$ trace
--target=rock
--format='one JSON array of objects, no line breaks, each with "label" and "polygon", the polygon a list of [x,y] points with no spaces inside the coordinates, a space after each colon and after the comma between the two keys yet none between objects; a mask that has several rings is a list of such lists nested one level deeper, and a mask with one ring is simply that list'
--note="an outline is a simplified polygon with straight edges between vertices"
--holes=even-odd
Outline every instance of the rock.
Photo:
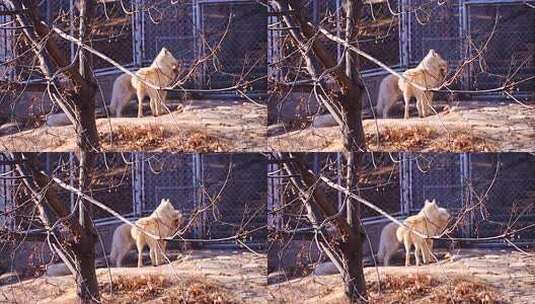
[{"label": "rock", "polygon": [[279,123],[277,124],[276,124],[268,126],[268,130],[267,131],[269,135],[269,136],[273,136],[281,134],[283,134],[287,131],[284,125],[285,124]]},{"label": "rock", "polygon": [[324,262],[326,263],[321,263],[314,269],[313,274],[314,275],[318,276],[335,274],[339,273],[338,270],[332,262]]},{"label": "rock", "polygon": [[329,127],[336,126],[337,124],[333,117],[329,114],[325,114],[314,117],[314,118],[312,122],[312,127],[316,128]]},{"label": "rock", "polygon": [[59,126],[63,126],[70,125],[71,123],[66,114],[62,113],[54,113],[56,114],[51,114],[47,115],[46,120],[46,125],[50,127]]},{"label": "rock", "polygon": [[8,122],[10,123],[6,123],[0,126],[0,135],[7,135],[17,133],[22,130],[19,124],[20,123],[15,122]]},{"label": "rock", "polygon": [[269,272],[268,279],[268,284],[274,284],[284,282],[288,280],[289,278],[287,274],[283,271],[278,271],[270,273]]},{"label": "rock", "polygon": [[19,282],[19,274],[15,272],[10,272],[0,275],[0,286],[5,285],[11,284]]},{"label": "rock", "polygon": [[67,267],[64,263],[60,263],[56,264],[52,264],[47,267],[46,274],[48,276],[61,276],[71,274],[70,270]]}]

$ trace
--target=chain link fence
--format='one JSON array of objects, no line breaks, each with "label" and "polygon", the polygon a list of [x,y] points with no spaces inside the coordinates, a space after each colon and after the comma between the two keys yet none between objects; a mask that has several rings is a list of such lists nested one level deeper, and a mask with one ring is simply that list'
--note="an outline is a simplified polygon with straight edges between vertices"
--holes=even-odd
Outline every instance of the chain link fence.
[{"label": "chain link fence", "polygon": [[243,241],[260,243],[266,240],[265,229],[261,229],[266,224],[266,190],[265,173],[266,167],[265,158],[259,154],[178,154],[158,153],[156,154],[143,154],[142,160],[143,172],[141,184],[143,195],[143,213],[148,213],[154,210],[163,198],[169,198],[175,207],[180,210],[187,220],[198,211],[202,211],[196,218],[190,236],[206,239],[221,239],[228,238],[247,231],[255,231],[246,235]]},{"label": "chain link fence", "polygon": [[182,61],[188,66],[194,59],[198,58],[199,54],[197,43],[199,32],[196,16],[196,6],[190,1],[182,2],[179,4],[173,4],[169,1],[144,1],[140,15],[143,23],[143,38],[141,42],[143,47],[143,65],[149,65],[163,47],[169,48],[177,59]]},{"label": "chain link fence", "polygon": [[[392,215],[401,215],[400,192],[400,170],[399,162],[394,160],[388,153],[367,154],[363,155],[362,166],[359,170],[359,195]],[[282,166],[270,164],[268,182],[268,190],[270,194],[268,200],[270,215],[269,223],[270,227],[276,230],[288,231],[312,228],[306,217],[306,211],[284,171],[281,171]],[[309,153],[304,155],[307,165],[315,174],[327,177],[333,182],[343,185],[344,179],[344,159],[340,153]],[[319,190],[328,200],[339,208],[344,206],[344,195],[338,191],[321,183],[317,183]],[[374,220],[381,216],[375,211],[362,205],[361,216],[363,222]]]},{"label": "chain link fence", "polygon": [[[266,193],[267,189],[266,176],[266,158],[260,154],[183,154],[161,153],[106,153],[97,155],[90,195],[98,201],[126,217],[133,219],[148,215],[153,212],[163,199],[169,199],[176,209],[180,210],[188,222],[195,214],[191,228],[183,237],[187,238],[222,239],[223,243],[235,243],[234,236],[243,234],[240,240],[244,242],[260,244],[266,240]],[[0,225],[23,225],[26,218],[24,214],[30,211],[19,206],[34,206],[26,203],[31,197],[21,186],[22,179],[9,178],[16,176],[13,165],[2,165],[0,184]],[[43,153],[38,156],[40,170],[59,178],[77,188],[77,161],[73,153]],[[100,207],[93,206],[93,217],[100,232],[110,232],[103,238],[109,238],[114,228],[120,221]],[[60,187],[56,187],[59,198],[69,208],[75,208],[77,195]],[[3,214],[18,207],[20,211],[16,214]],[[2,154],[0,161],[8,159]]]},{"label": "chain link fence", "polygon": [[[262,92],[266,90],[267,22],[267,8],[254,1],[236,1],[228,0],[214,1],[124,0],[122,1],[101,1],[96,4],[90,44],[93,48],[125,67],[134,69],[151,64],[155,57],[163,47],[169,48],[176,58],[186,67],[193,65],[197,61],[202,61],[198,72],[190,83],[198,88],[209,89],[218,89],[232,87],[238,82],[252,81],[247,90]],[[0,30],[0,40],[4,41],[0,48],[0,61],[16,58],[19,69],[16,73],[20,78],[26,80],[30,75],[34,78],[42,78],[29,68],[36,64],[33,54],[26,52],[28,44],[20,42],[22,31],[9,25]],[[46,23],[77,37],[78,11],[76,0],[46,0],[36,3],[40,15]],[[103,76],[120,72],[114,65],[97,56],[93,56],[93,67],[97,75]],[[54,34],[51,39],[55,41],[67,59],[74,59],[77,45]],[[0,16],[0,21],[9,22],[11,16]]]},{"label": "chain link fence", "polygon": [[203,81],[203,85],[210,88],[223,88],[232,86],[243,79],[251,81],[262,78],[251,85],[251,89],[266,91],[267,85],[266,75],[267,37],[267,8],[255,2],[236,2],[232,3],[221,2],[200,4],[202,34],[206,43],[202,45],[202,52],[204,56],[208,56],[214,47],[221,42],[220,48],[215,57],[211,57],[205,65]]},{"label": "chain link fence", "polygon": [[[471,185],[474,189],[475,194],[471,196],[471,205],[476,207],[472,220],[471,237],[492,237],[531,225],[535,222],[535,157],[527,153],[503,153],[501,154],[474,154],[470,156],[471,174]],[[527,229],[515,234],[512,239],[522,242],[535,241],[535,229]]]},{"label": "chain link fence", "polygon": [[[254,231],[242,237],[242,241],[261,243],[266,241],[266,194],[267,190],[266,177],[267,166],[265,157],[259,154],[207,154],[202,156],[203,172],[203,184],[212,200],[221,192],[220,201],[215,201],[215,207],[212,212],[207,212],[205,224],[205,238],[224,238],[248,231]],[[204,197],[205,204],[210,202],[210,198]]]},{"label": "chain link fence", "polygon": [[[481,5],[475,4],[467,5],[466,11],[467,17],[467,23],[468,47],[470,55],[474,57],[482,52],[482,58],[470,64],[470,87],[474,89],[492,89],[509,82],[522,80],[535,74],[535,9],[524,4],[501,3],[503,4],[489,4]],[[535,87],[535,80],[520,83],[519,90],[533,92]]]},{"label": "chain link fence", "polygon": [[[361,28],[358,33],[360,48],[389,66],[400,66],[399,12],[397,0],[389,0],[387,1],[370,1],[364,5],[360,21]],[[292,59],[287,57],[294,53],[293,57],[299,57],[294,48],[289,47],[288,30],[280,30],[281,26],[274,26],[281,20],[276,18],[270,18],[270,30],[278,33],[270,41],[270,49],[278,49],[278,51],[271,51],[270,65],[272,69],[281,69],[282,71],[273,71],[269,75],[279,75],[277,81],[293,79],[298,76],[292,70],[304,64],[297,58]],[[340,21],[344,18],[341,1],[319,0],[312,0],[304,2],[307,20],[328,30],[332,33],[343,37],[344,30]],[[337,58],[342,56],[343,47],[320,34],[317,39],[324,45],[330,54]],[[360,59],[361,71],[368,72],[379,70],[375,64],[365,59]]]},{"label": "chain link fence", "polygon": [[411,176],[411,185],[412,197],[409,209],[409,213],[417,213],[423,206],[425,200],[431,200],[435,199],[440,206],[452,210],[459,209],[463,204],[463,186],[461,180],[461,170],[459,154],[447,153],[445,154],[426,154],[412,155]]},{"label": "chain link fence", "polygon": [[522,228],[535,223],[535,165],[535,157],[527,153],[472,153],[468,154],[411,154],[410,181],[407,185],[411,194],[409,214],[417,213],[422,207],[425,200],[436,199],[439,206],[447,208],[454,218],[461,216],[461,220],[453,235],[460,237],[493,237],[518,229],[523,229],[514,238],[524,242],[535,242],[535,230]]},{"label": "chain link fence", "polygon": [[[409,65],[414,66],[425,56],[429,49],[434,49],[444,58],[448,61],[450,70],[460,68],[466,61],[461,78],[451,87],[459,89],[483,90],[496,88],[508,83],[521,80],[534,75],[535,65],[533,57],[535,45],[535,12],[528,3],[505,1],[499,2],[467,1],[459,0],[447,2],[442,5],[437,5],[433,2],[422,0],[407,0],[406,28],[410,33],[407,37],[407,51],[409,55]],[[530,80],[519,83],[518,90],[522,92],[533,92],[535,81]]]}]

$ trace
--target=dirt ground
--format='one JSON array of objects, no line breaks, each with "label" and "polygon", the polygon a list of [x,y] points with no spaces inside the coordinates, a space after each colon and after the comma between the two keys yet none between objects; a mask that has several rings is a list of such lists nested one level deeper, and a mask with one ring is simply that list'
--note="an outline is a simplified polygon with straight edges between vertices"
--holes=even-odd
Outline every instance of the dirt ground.
[{"label": "dirt ground", "polygon": [[[526,304],[535,303],[535,252],[525,254],[508,250],[468,250],[464,249],[451,253],[449,259],[418,267],[412,266],[369,267],[365,268],[365,274],[368,285],[376,286],[378,282],[386,283],[386,278],[410,278],[415,276],[439,282],[426,292],[412,297],[410,301],[397,300],[389,301],[382,299],[376,303],[432,303],[436,304],[443,303],[432,298],[432,294],[442,291],[452,295],[460,292],[454,282],[461,280],[466,284],[470,284],[487,289],[487,293],[480,292],[481,299],[476,299],[476,303],[503,303]],[[344,301],[342,281],[338,274],[319,276],[311,275],[276,284],[269,285],[269,300],[275,303],[345,303]],[[411,292],[411,290],[421,288],[420,292],[426,289],[418,286],[406,286],[401,290],[395,290],[398,294]],[[451,303],[474,303],[467,300],[451,301]],[[379,292],[375,292],[374,297],[384,296]],[[490,294],[495,302],[485,298]],[[383,287],[384,294],[388,293],[387,288]]]},{"label": "dirt ground", "polygon": [[[497,103],[464,102],[451,106],[447,106],[442,112],[422,119],[412,116],[408,121],[400,118],[386,119],[365,119],[363,122],[369,150],[374,151],[391,151],[452,152],[513,151],[518,152],[535,150],[535,107],[533,103],[526,106],[516,103]],[[310,127],[306,129],[268,137],[268,146],[270,150],[314,151],[323,152],[341,151],[342,147],[341,133],[337,127],[326,127],[318,128]]]},{"label": "dirt ground", "polygon": [[[171,113],[155,118],[146,112],[143,118],[132,117],[124,118],[103,118],[97,119],[97,127],[100,134],[102,146],[105,151],[164,151],[171,150],[177,152],[208,152],[237,151],[252,152],[265,151],[266,143],[266,123],[267,111],[266,107],[240,101],[218,100],[195,100]],[[75,147],[75,132],[72,126],[53,127],[43,126],[42,127],[0,137],[0,150],[53,152],[58,151],[72,151]]]},{"label": "dirt ground", "polygon": [[[183,300],[186,292],[190,303],[266,303],[267,264],[265,255],[256,255],[248,251],[224,250],[195,250],[190,253],[179,255],[179,260],[171,253],[172,263],[155,267],[148,265],[148,256],[144,267],[138,269],[134,266],[118,268],[97,268],[97,275],[105,303],[179,303],[173,299],[179,297]],[[75,303],[75,289],[71,275],[51,277],[45,275],[38,278],[26,280],[15,284],[0,287],[0,303],[43,303],[66,304]],[[110,279],[110,274],[117,290],[115,295],[111,295],[108,290]],[[158,289],[162,280],[166,282],[162,290]],[[215,299],[209,299],[214,296],[208,293],[215,293]],[[174,296],[168,293],[173,290]],[[121,288],[129,290],[121,292]]]}]

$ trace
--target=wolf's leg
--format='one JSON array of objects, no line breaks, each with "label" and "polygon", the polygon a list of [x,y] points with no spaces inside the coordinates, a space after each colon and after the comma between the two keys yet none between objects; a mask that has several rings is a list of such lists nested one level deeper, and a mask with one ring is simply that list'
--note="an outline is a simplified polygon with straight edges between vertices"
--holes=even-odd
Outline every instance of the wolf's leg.
[{"label": "wolf's leg", "polygon": [[406,234],[403,239],[404,243],[405,251],[405,266],[410,266],[410,255],[411,245],[408,234],[407,236]]},{"label": "wolf's leg", "polygon": [[415,240],[414,245],[415,249],[414,252],[416,264],[416,266],[420,266],[420,253],[422,249],[421,248],[421,243],[420,245],[421,240]]},{"label": "wolf's leg", "polygon": [[429,260],[428,259],[428,249],[427,240],[425,239],[421,241],[420,251],[422,256],[423,262],[423,264],[427,264]]},{"label": "wolf's leg", "polygon": [[389,266],[389,262],[391,257],[391,252],[386,252],[383,258],[383,266]]},{"label": "wolf's leg", "polygon": [[[384,107],[383,105],[382,115],[383,119],[389,118],[388,117],[388,116],[390,109],[392,105],[392,103],[389,99],[389,101],[386,101]],[[386,98],[388,97],[383,97]]]},{"label": "wolf's leg", "polygon": [[124,258],[128,252],[130,248],[127,248],[122,251],[123,252],[118,252],[116,259],[116,267],[122,267],[122,262]]},{"label": "wolf's leg", "polygon": [[412,96],[411,95],[408,88],[406,88],[403,93],[404,103],[405,103],[404,110],[404,119],[408,119],[409,117],[409,110],[410,100]]},{"label": "wolf's leg", "polygon": [[416,97],[416,106],[418,114],[418,115],[420,118],[425,117],[424,112],[424,93],[418,93]]},{"label": "wolf's leg", "polygon": [[424,116],[428,116],[433,114],[432,107],[433,92],[425,92],[424,95],[423,106],[424,112]]},{"label": "wolf's leg", "polygon": [[158,264],[158,256],[157,251],[159,249],[155,247],[157,247],[157,242],[154,242],[149,246],[150,250],[150,254],[151,262],[152,266],[157,266]]},{"label": "wolf's leg", "polygon": [[391,258],[395,253],[399,247],[399,242],[398,244],[397,239],[393,240],[396,243],[389,243],[384,250],[383,264],[384,266],[388,266],[390,264],[389,262]]},{"label": "wolf's leg", "polygon": [[165,113],[166,107],[164,107],[164,106],[166,102],[167,91],[163,91],[160,96],[161,96],[161,98],[158,103],[157,105],[158,111],[157,109],[158,115],[162,115]]},{"label": "wolf's leg", "polygon": [[161,256],[160,256],[162,264],[166,262],[166,250],[167,242],[165,240],[161,240],[163,241],[160,241],[160,252]]},{"label": "wolf's leg", "polygon": [[142,234],[141,232],[138,236],[138,237],[136,240],[136,245],[138,252],[138,262],[137,267],[140,268],[143,266],[142,255],[143,250],[145,245],[145,242]]},{"label": "wolf's leg", "polygon": [[129,91],[125,92],[122,92],[125,94],[121,97],[116,97],[120,99],[115,103],[117,103],[115,106],[115,116],[118,117],[122,117],[122,111],[127,104],[128,104],[131,99],[133,95],[133,92]]},{"label": "wolf's leg", "polygon": [[139,118],[143,117],[143,100],[145,96],[145,92],[146,93],[143,87],[143,84],[139,83],[141,84],[138,84],[137,92],[138,108],[138,113],[137,117]]},{"label": "wolf's leg", "polygon": [[151,90],[151,92],[149,95],[150,99],[149,104],[152,116],[158,116],[154,114],[157,112],[156,111],[156,106],[157,100],[159,97],[159,92],[156,90]]},{"label": "wolf's leg", "polygon": [[428,263],[434,262],[433,253],[432,255],[433,244],[433,240],[431,239],[427,239],[425,245],[426,249],[425,251],[426,257],[424,259],[424,263],[427,263],[426,260],[430,262]]}]

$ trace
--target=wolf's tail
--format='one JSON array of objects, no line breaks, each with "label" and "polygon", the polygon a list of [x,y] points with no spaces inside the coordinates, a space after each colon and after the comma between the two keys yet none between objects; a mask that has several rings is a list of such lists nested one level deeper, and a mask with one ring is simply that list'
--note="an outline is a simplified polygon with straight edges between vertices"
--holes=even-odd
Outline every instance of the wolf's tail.
[{"label": "wolf's tail", "polygon": [[116,88],[114,83],[114,85],[112,88],[112,94],[110,103],[108,107],[110,115],[116,115],[117,107],[119,102],[118,98],[119,100],[119,89]]},{"label": "wolf's tail", "polygon": [[[118,266],[121,265],[122,260],[134,244],[134,239],[130,233],[124,234],[124,226],[129,224],[123,224],[116,228],[112,237],[111,251],[110,254],[110,262]],[[125,230],[128,232],[128,229]]]},{"label": "wolf's tail", "polygon": [[111,114],[117,116],[117,114],[121,114],[122,109],[128,102],[131,98],[134,93],[134,89],[130,81],[131,77],[130,75],[125,73],[116,78],[113,84],[112,89],[112,94],[110,104],[108,108]]},{"label": "wolf's tail", "polygon": [[119,245],[115,239],[115,237],[113,237],[112,242],[112,246],[110,255],[109,259],[110,259],[111,264],[116,264],[117,262],[118,257],[119,253]]},{"label": "wolf's tail", "polygon": [[376,114],[377,116],[381,116],[382,115],[385,103],[383,94],[382,94],[381,90],[380,90],[378,95],[375,108]]},{"label": "wolf's tail", "polygon": [[380,238],[380,241],[378,251],[375,256],[376,259],[382,263],[383,263],[385,252],[385,246],[383,238]]}]

